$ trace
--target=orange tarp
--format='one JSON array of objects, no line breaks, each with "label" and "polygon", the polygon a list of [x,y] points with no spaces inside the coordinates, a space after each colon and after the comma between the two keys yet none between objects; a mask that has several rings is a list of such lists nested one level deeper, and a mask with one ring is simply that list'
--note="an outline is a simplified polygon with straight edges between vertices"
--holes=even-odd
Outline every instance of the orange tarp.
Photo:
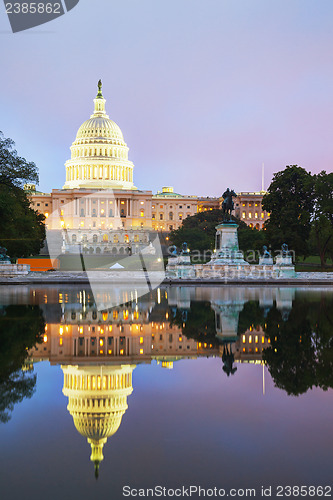
[{"label": "orange tarp", "polygon": [[58,269],[59,267],[59,262],[57,258],[54,262],[53,260],[53,266],[51,259],[43,258],[19,258],[17,261],[18,264],[26,264],[30,265],[30,271],[46,271],[52,269]]}]

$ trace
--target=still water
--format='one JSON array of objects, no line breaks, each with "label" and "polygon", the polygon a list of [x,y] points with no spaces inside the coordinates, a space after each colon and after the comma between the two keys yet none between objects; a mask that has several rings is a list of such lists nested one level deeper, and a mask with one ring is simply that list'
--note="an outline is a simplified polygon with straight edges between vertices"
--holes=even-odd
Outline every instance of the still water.
[{"label": "still water", "polygon": [[256,488],[256,497],[261,497],[261,486],[332,485],[333,405],[333,289],[210,287],[166,287],[137,299],[121,289],[115,290],[122,305],[103,311],[97,310],[91,290],[77,287],[16,287],[0,289],[0,443],[0,477],[1,499],[59,499],[123,498],[123,487],[150,488],[160,485],[168,488],[195,485],[205,488]]}]

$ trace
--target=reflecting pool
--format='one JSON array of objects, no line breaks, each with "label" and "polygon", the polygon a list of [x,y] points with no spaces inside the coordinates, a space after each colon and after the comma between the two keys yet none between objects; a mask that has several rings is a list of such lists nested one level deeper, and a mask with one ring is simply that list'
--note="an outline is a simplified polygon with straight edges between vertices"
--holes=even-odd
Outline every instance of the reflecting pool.
[{"label": "reflecting pool", "polygon": [[[98,310],[91,289],[71,286],[33,287],[19,286],[0,289],[0,436],[1,444],[0,465],[1,496],[6,499],[33,498],[123,498],[123,486],[135,489],[160,486],[172,489],[194,485],[206,488],[242,489],[255,488],[257,497],[261,497],[261,487],[332,485],[333,348],[333,288],[228,287],[162,287],[142,297],[119,287],[111,291],[121,305],[110,309]],[[110,297],[98,298],[107,303]]]}]

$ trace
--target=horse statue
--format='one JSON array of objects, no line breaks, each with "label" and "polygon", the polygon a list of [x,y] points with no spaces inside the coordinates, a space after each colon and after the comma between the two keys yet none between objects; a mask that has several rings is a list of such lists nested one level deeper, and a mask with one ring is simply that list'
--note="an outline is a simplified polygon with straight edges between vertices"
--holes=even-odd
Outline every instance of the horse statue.
[{"label": "horse statue", "polygon": [[232,191],[228,188],[222,195],[223,199],[222,208],[223,214],[223,218],[224,222],[230,222],[231,220],[231,216],[233,209],[234,211],[234,206],[233,197],[237,196],[233,189]]},{"label": "horse statue", "polygon": [[237,367],[233,367],[234,359],[234,355],[230,347],[224,344],[223,347],[223,351],[222,358],[223,366],[222,368],[229,378],[230,375],[234,375],[237,370]]}]

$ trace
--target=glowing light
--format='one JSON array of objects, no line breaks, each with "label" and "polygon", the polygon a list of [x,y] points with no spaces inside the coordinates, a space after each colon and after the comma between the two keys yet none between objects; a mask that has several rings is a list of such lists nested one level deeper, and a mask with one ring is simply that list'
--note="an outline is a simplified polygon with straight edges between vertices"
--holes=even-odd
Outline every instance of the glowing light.
[{"label": "glowing light", "polygon": [[44,335],[43,339],[44,343],[46,343],[48,339],[47,335]]}]

